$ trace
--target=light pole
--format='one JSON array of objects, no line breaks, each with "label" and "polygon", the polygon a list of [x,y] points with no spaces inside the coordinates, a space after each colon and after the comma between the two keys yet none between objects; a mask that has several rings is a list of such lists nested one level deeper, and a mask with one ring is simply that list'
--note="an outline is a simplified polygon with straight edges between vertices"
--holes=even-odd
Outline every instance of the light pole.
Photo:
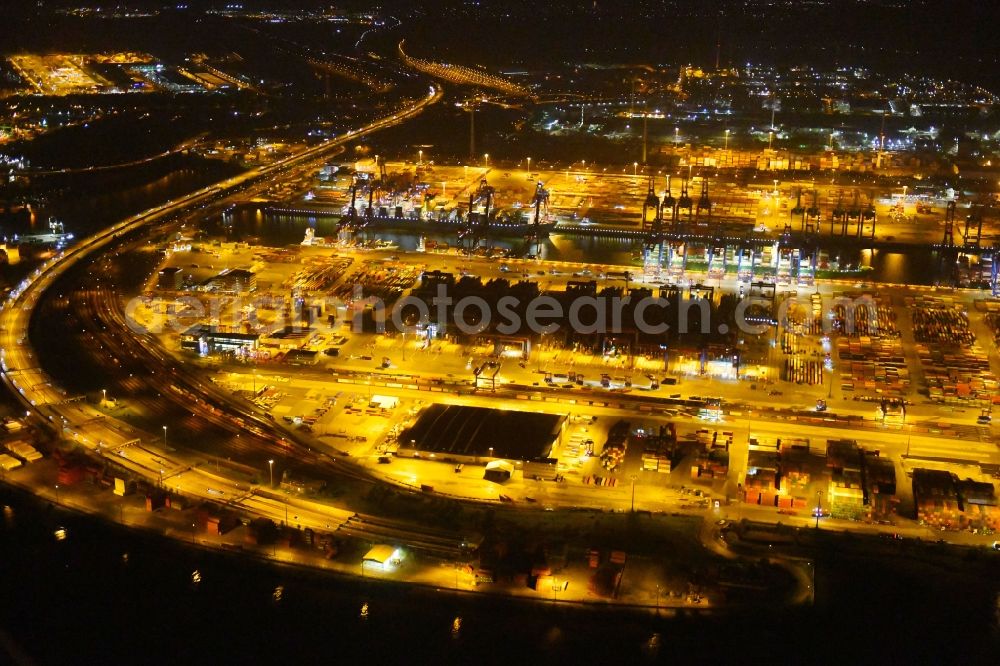
[{"label": "light pole", "polygon": [[106,393],[106,389],[102,389],[103,398],[102,399],[102,405],[106,404],[107,400]]},{"label": "light pole", "polygon": [[273,466],[274,462],[273,458],[268,460],[269,467],[269,471],[270,487],[273,488]]},{"label": "light pole", "polygon": [[484,164],[487,168],[488,166],[489,154],[487,153],[485,154],[484,155]]},{"label": "light pole", "polygon": [[422,163],[422,157],[423,153],[422,149],[420,150],[418,150],[418,165],[421,165]]},{"label": "light pole", "polygon": [[679,127],[675,127],[675,150],[679,143]]},{"label": "light pole", "polygon": [[816,520],[815,524],[815,528],[818,529],[819,525],[819,521],[821,514],[821,491],[817,491],[817,504],[815,512],[815,518]]},{"label": "light pole", "polygon": [[769,145],[768,149],[770,150],[772,148],[774,132],[773,131],[769,131]]},{"label": "light pole", "polygon": [[632,473],[631,477],[631,512],[635,512],[635,489],[636,475]]},{"label": "light pole", "polygon": [[728,150],[728,142],[731,130],[726,128],[725,133],[725,141],[724,150]]},{"label": "light pole", "polygon": [[164,448],[167,449],[167,426],[163,424],[162,428],[163,432],[163,438]]},{"label": "light pole", "polygon": [[491,460],[493,457],[494,447],[490,446],[492,447],[489,447],[489,456]]},{"label": "light pole", "polygon": [[637,170],[638,162],[634,162],[633,164],[634,174],[633,172],[634,177],[637,177]]},{"label": "light pole", "polygon": [[532,158],[531,157],[527,157],[527,170],[529,173],[530,175],[531,169],[531,162]]}]

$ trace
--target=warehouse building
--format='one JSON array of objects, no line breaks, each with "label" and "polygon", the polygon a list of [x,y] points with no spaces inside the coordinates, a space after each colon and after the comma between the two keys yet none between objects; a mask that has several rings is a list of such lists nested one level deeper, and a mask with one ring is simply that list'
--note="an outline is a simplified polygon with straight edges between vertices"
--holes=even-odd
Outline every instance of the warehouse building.
[{"label": "warehouse building", "polygon": [[479,407],[433,404],[424,410],[413,425],[401,433],[396,455],[406,457],[426,457],[451,462],[481,462],[494,459],[525,461],[549,458],[554,446],[560,439],[566,425],[566,416],[529,412],[517,412]]}]

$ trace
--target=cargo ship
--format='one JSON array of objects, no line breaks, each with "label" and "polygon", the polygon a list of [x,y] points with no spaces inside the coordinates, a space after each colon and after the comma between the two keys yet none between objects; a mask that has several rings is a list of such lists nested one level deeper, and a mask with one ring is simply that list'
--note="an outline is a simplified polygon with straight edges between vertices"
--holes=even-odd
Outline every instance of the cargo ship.
[{"label": "cargo ship", "polygon": [[381,181],[358,174],[352,181],[348,190],[330,189],[316,193],[310,192],[300,201],[272,205],[267,208],[268,214],[334,218],[349,228],[411,230],[423,233],[452,233],[482,237],[488,236],[506,238],[529,237],[545,237],[556,229],[557,219],[548,209],[549,193],[540,182],[529,204],[524,206],[518,201],[506,207],[499,202],[496,190],[483,178],[477,188],[469,193],[468,202],[455,200],[446,205],[436,203],[438,198],[428,192],[426,184],[418,183],[402,191],[382,188]]}]

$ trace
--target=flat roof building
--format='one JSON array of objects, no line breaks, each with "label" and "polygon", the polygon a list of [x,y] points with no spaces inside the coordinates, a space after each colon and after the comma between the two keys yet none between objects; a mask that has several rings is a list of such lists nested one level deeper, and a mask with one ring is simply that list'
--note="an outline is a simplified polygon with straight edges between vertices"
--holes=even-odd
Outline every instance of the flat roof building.
[{"label": "flat roof building", "polygon": [[255,333],[245,333],[221,331],[217,327],[206,324],[196,324],[181,334],[181,349],[191,351],[203,356],[218,354],[240,354],[255,350],[258,345],[259,335]]},{"label": "flat roof building", "polygon": [[245,293],[255,291],[257,284],[256,274],[251,271],[243,269],[226,269],[217,275],[209,279],[205,282],[205,286],[208,290],[226,293]]},{"label": "flat roof building", "polygon": [[912,472],[912,487],[917,519],[933,527],[956,528],[960,522],[961,506],[956,484],[957,478],[950,472],[938,470],[917,468]]},{"label": "flat roof building", "polygon": [[183,273],[181,267],[171,266],[162,268],[158,273],[157,282],[157,288],[163,290],[180,290],[183,280]]},{"label": "flat roof building", "polygon": [[316,365],[319,359],[318,352],[314,350],[292,349],[287,352],[284,359],[287,364],[297,366],[309,366]]},{"label": "flat roof building", "polygon": [[529,412],[519,412],[478,407],[435,404],[426,408],[419,416],[415,424],[401,433],[397,455],[419,457],[425,455],[452,460],[491,458],[527,461],[549,457],[555,442],[559,439],[566,421],[566,416]]},{"label": "flat roof building", "polygon": [[379,571],[389,571],[403,561],[404,555],[402,550],[393,546],[385,544],[377,544],[368,551],[362,559],[362,567],[370,570]]}]

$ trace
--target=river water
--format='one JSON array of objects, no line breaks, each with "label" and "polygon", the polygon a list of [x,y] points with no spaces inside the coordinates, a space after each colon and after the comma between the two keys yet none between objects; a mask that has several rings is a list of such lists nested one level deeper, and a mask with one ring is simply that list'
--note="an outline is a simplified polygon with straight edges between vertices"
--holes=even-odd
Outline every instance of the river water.
[{"label": "river water", "polygon": [[[650,612],[626,612],[601,604],[584,607],[544,602],[522,603],[498,597],[335,577],[287,566],[273,566],[241,554],[188,547],[169,540],[55,509],[49,503],[0,484],[0,559],[4,564],[0,585],[0,663],[13,643],[39,664],[139,662],[144,664],[317,662],[398,663],[594,663],[729,662],[734,653],[804,655],[808,661],[830,662],[840,638],[851,635],[851,650],[866,661],[946,663],[964,656],[963,663],[992,663],[999,636],[993,613],[998,578],[989,579],[981,556],[966,575],[957,556],[938,568],[909,558],[919,552],[926,557],[935,546],[890,543],[904,555],[862,558],[846,553],[820,553],[816,574],[817,607],[794,609],[746,607],[732,615],[656,617]],[[283,585],[282,601],[275,602],[272,593]],[[202,583],[192,585],[192,572],[199,571]],[[66,530],[64,540],[54,538],[58,528]]]},{"label": "river water", "polygon": [[[838,260],[842,267],[865,267],[864,280],[888,283],[929,285],[953,283],[954,257],[949,258],[933,248],[914,247],[906,252],[879,250],[846,250],[820,247],[821,252],[826,252],[831,260]],[[268,214],[260,209],[244,208],[213,221],[206,230],[212,233],[225,234],[234,239],[254,239],[263,244],[286,245],[302,242],[306,228],[312,228],[317,237],[337,237],[337,220],[330,217],[318,217]],[[541,244],[539,255],[547,260],[619,265],[630,265],[641,245],[634,240],[553,234]],[[405,251],[416,250],[422,234],[426,240],[455,246],[459,243],[456,232],[433,234],[392,230],[367,231],[365,238],[375,238],[393,243]],[[498,239],[494,245],[520,255],[533,250],[523,239]]]}]

